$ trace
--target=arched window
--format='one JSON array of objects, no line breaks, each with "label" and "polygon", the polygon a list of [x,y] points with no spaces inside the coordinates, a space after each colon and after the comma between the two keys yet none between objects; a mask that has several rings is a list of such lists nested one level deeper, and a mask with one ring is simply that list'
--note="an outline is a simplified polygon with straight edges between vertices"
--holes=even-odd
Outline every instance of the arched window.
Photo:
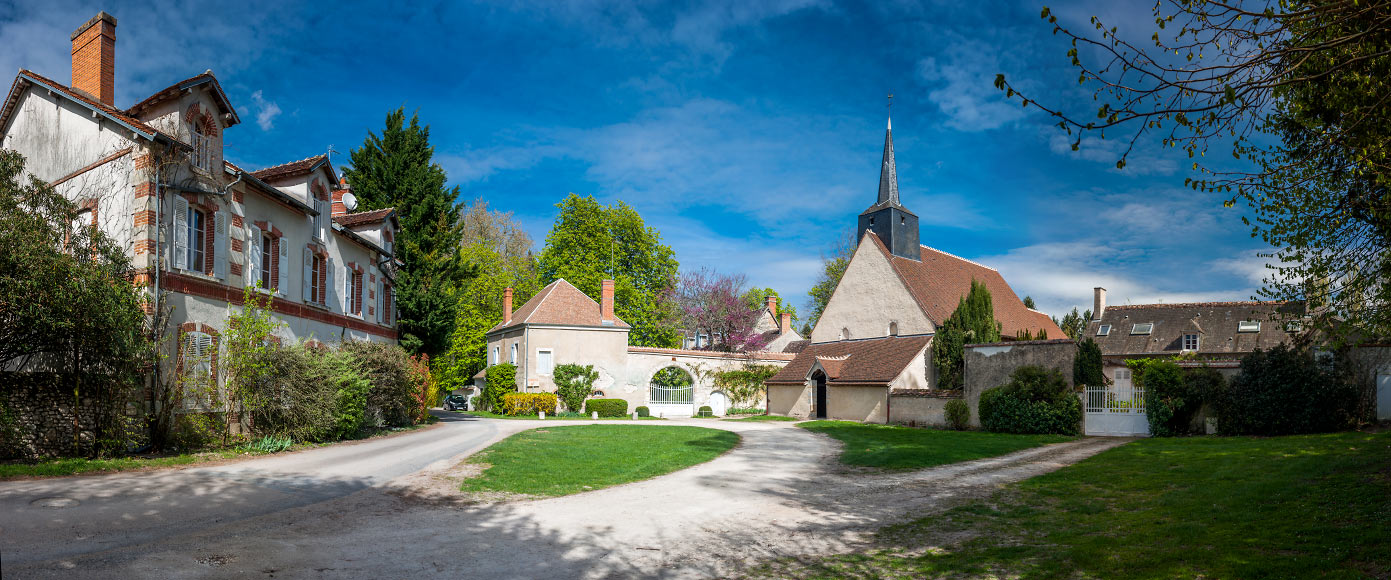
[{"label": "arched window", "polygon": [[691,375],[685,370],[676,366],[668,366],[656,372],[650,382],[649,404],[654,405],[691,405],[693,401],[693,389],[694,381]]},{"label": "arched window", "polygon": [[851,339],[851,334],[848,327],[843,327],[840,332],[840,340],[847,340]]},{"label": "arched window", "polygon": [[896,321],[890,321],[888,329],[888,336],[898,336],[898,326]]}]

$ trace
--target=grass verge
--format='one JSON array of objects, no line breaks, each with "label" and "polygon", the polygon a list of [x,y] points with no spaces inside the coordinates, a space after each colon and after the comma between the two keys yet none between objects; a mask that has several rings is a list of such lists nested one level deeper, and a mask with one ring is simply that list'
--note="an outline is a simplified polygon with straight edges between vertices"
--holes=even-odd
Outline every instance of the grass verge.
[{"label": "grass verge", "polygon": [[[485,411],[457,411],[461,414],[483,418],[503,419],[514,420],[534,420],[538,419],[538,415],[534,414],[512,416]],[[594,420],[588,415],[584,416],[560,417],[548,414],[545,420]],[[632,419],[630,415],[626,415],[621,417],[599,417],[598,420],[631,421]],[[637,420],[663,420],[663,418],[657,417],[641,417]]]},{"label": "grass verge", "polygon": [[941,577],[1102,578],[1387,578],[1391,563],[1391,434],[1341,433],[1337,434],[1267,438],[1218,438],[1146,439],[1105,452],[1073,466],[1010,486],[988,501],[968,504],[939,515],[880,531],[883,549],[860,554],[774,563],[755,571],[755,576],[820,578]]},{"label": "grass verge", "polygon": [[1073,437],[1054,435],[1024,435],[991,433],[976,431],[953,431],[866,424],[846,421],[812,421],[799,424],[798,427],[830,436],[844,443],[840,462],[848,465],[898,470],[916,469],[995,456],[1047,444],[1073,440]]},{"label": "grass verge", "polygon": [[785,421],[796,421],[803,420],[798,418],[778,415],[752,415],[736,418],[728,418],[724,420],[733,421],[750,421],[754,422],[765,421],[772,421],[776,422]]},{"label": "grass verge", "polygon": [[541,496],[560,496],[647,479],[711,460],[733,448],[739,441],[739,436],[729,431],[687,426],[661,426],[641,427],[614,425],[575,425],[538,428],[515,434],[471,457],[468,462],[487,466],[479,476],[464,480],[461,489],[468,492],[497,492]]}]

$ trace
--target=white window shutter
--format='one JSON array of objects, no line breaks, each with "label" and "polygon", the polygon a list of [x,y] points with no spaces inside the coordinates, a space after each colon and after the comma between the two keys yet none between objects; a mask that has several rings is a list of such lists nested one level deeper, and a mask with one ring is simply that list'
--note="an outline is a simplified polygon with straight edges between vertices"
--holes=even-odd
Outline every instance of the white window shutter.
[{"label": "white window shutter", "polygon": [[283,297],[288,295],[285,290],[289,285],[288,281],[289,265],[289,241],[283,237],[277,241],[278,249],[278,287],[276,290],[276,294]]},{"label": "white window shutter", "polygon": [[313,285],[312,287],[313,269],[313,254],[309,248],[303,249],[303,284],[302,282],[303,300],[307,303],[314,302],[316,298],[312,295]]},{"label": "white window shutter", "polygon": [[220,280],[226,280],[228,272],[228,265],[229,241],[226,212],[219,211],[215,213],[214,223],[215,221],[214,266],[215,276]]},{"label": "white window shutter", "polygon": [[383,297],[383,292],[384,282],[379,275],[374,289],[375,299],[373,304],[376,315],[376,320],[380,321],[384,320],[383,309],[382,311]]},{"label": "white window shutter", "polygon": [[342,299],[340,305],[345,314],[349,312],[349,305],[351,301],[350,295],[351,291],[351,280],[352,272],[345,266],[342,271],[343,275],[343,284],[341,294]]},{"label": "white window shutter", "polygon": [[245,247],[248,247],[247,256],[247,269],[246,286],[255,286],[261,277],[260,274],[262,266],[262,249],[263,243],[262,232],[259,227],[252,225],[249,228],[249,240]]},{"label": "white window shutter", "polygon": [[185,270],[189,269],[188,260],[188,227],[187,223],[188,203],[186,199],[177,196],[173,198],[174,230],[173,262],[176,269]]},{"label": "white window shutter", "polygon": [[336,267],[333,258],[328,258],[326,265],[326,278],[325,289],[326,299],[323,305],[327,306],[335,303],[339,300],[337,298],[338,290],[335,281]]}]

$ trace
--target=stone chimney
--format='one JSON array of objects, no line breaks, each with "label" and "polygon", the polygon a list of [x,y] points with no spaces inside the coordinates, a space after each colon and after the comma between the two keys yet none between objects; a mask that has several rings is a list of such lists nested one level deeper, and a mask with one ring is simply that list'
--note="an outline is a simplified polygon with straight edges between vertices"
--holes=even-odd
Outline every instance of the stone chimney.
[{"label": "stone chimney", "polygon": [[782,312],[781,315],[780,334],[786,335],[791,332],[791,312]]},{"label": "stone chimney", "polygon": [[777,305],[778,307],[778,300],[777,296],[770,295],[766,297],[766,305],[768,310],[776,317],[778,312]]},{"label": "stone chimney", "polygon": [[1094,306],[1092,310],[1092,316],[1093,320],[1100,320],[1105,309],[1106,305],[1106,289],[1101,287],[1094,287]]},{"label": "stone chimney", "polygon": [[71,62],[71,84],[72,88],[88,95],[109,106],[114,106],[115,36],[116,18],[103,11],[75,30],[70,37],[72,43]]},{"label": "stone chimney", "polygon": [[506,325],[510,324],[512,320],[513,304],[513,290],[511,287],[507,287],[504,292],[503,300],[504,320],[503,324]]},{"label": "stone chimney", "polygon": [[613,280],[604,280],[602,283],[601,298],[600,302],[601,310],[601,325],[615,325],[614,304],[615,284]]}]

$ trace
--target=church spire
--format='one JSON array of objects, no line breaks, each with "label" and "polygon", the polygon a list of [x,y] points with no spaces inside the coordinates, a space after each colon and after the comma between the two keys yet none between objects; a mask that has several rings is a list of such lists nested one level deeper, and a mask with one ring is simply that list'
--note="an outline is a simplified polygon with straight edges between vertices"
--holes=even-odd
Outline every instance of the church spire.
[{"label": "church spire", "polygon": [[892,122],[890,117],[888,121],[881,168],[881,175],[876,206],[886,204],[896,206],[900,206],[898,187],[896,175],[896,168],[892,137]]}]

